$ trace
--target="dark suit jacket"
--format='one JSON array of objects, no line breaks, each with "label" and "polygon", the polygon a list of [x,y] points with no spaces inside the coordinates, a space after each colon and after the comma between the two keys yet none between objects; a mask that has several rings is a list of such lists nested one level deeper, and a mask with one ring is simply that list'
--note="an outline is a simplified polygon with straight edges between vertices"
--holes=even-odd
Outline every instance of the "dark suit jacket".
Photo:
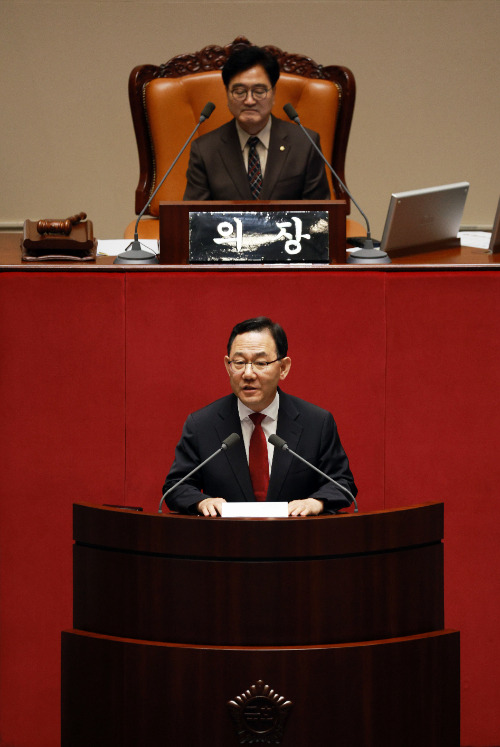
[{"label": "dark suit jacket", "polygon": [[[330,199],[330,191],[323,162],[298,126],[273,117],[266,168],[260,199],[267,200]],[[234,119],[221,127],[202,136],[193,142],[187,174],[187,185],[183,200],[253,200]],[[310,134],[319,146],[319,135],[309,129]]]},{"label": "dark suit jacket", "polygon": [[[236,395],[231,394],[190,415],[185,422],[181,438],[176,448],[175,460],[163,488],[163,493],[195,467],[211,455],[231,433],[237,433],[241,439],[236,445],[218,455],[188,480],[171,493],[166,500],[168,507],[175,511],[196,513],[196,504],[205,497],[222,497],[229,501],[255,501],[254,497],[238,412]],[[276,434],[288,442],[289,447],[351,491],[354,496],[357,491],[334,419],[329,412],[298,398],[280,391],[280,401]],[[326,512],[349,506],[350,500],[337,488],[290,454],[275,448],[267,497],[268,501],[288,501],[313,497],[323,501]]]}]

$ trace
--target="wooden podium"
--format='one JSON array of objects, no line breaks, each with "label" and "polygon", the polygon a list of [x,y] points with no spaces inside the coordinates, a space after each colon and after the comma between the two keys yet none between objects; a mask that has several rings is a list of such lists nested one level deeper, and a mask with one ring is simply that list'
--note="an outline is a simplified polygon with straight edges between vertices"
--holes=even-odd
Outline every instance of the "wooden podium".
[{"label": "wooden podium", "polygon": [[390,511],[290,519],[228,519],[148,514],[80,504],[74,506],[74,629],[62,634],[62,747],[139,747],[231,747],[240,744],[282,744],[287,747],[459,747],[459,632],[443,630],[443,505],[437,503]]}]

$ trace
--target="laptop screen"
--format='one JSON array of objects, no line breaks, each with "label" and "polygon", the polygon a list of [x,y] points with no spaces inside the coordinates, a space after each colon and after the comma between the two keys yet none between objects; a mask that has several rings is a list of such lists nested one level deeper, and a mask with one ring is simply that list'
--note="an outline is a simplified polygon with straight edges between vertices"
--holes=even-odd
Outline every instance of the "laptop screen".
[{"label": "laptop screen", "polygon": [[454,239],[458,241],[457,237],[469,188],[469,183],[462,182],[430,188],[396,193],[392,194],[381,243],[381,250],[388,252],[442,243]]}]

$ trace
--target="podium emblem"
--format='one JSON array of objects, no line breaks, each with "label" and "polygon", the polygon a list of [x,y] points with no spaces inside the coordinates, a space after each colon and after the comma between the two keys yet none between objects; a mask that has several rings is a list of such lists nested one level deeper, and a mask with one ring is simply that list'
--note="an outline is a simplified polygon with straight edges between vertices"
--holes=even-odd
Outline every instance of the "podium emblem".
[{"label": "podium emblem", "polygon": [[281,744],[285,724],[292,702],[286,700],[267,685],[260,680],[246,691],[227,704],[237,730],[240,744]]}]

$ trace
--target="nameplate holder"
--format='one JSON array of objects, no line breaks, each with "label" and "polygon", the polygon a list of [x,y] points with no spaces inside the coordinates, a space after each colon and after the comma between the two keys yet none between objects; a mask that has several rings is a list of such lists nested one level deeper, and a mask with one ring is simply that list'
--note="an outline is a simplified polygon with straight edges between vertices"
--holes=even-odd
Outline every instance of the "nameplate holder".
[{"label": "nameplate holder", "polygon": [[308,263],[329,263],[329,216],[327,211],[306,210],[298,211],[275,211],[257,210],[255,211],[193,211],[189,213],[189,263],[250,262],[271,264]]},{"label": "nameplate holder", "polygon": [[242,269],[259,265],[268,267],[313,268],[332,263],[346,264],[346,201],[329,200],[235,201],[198,201],[160,202],[159,218],[160,226],[160,265],[205,265],[206,269],[238,266]]}]

